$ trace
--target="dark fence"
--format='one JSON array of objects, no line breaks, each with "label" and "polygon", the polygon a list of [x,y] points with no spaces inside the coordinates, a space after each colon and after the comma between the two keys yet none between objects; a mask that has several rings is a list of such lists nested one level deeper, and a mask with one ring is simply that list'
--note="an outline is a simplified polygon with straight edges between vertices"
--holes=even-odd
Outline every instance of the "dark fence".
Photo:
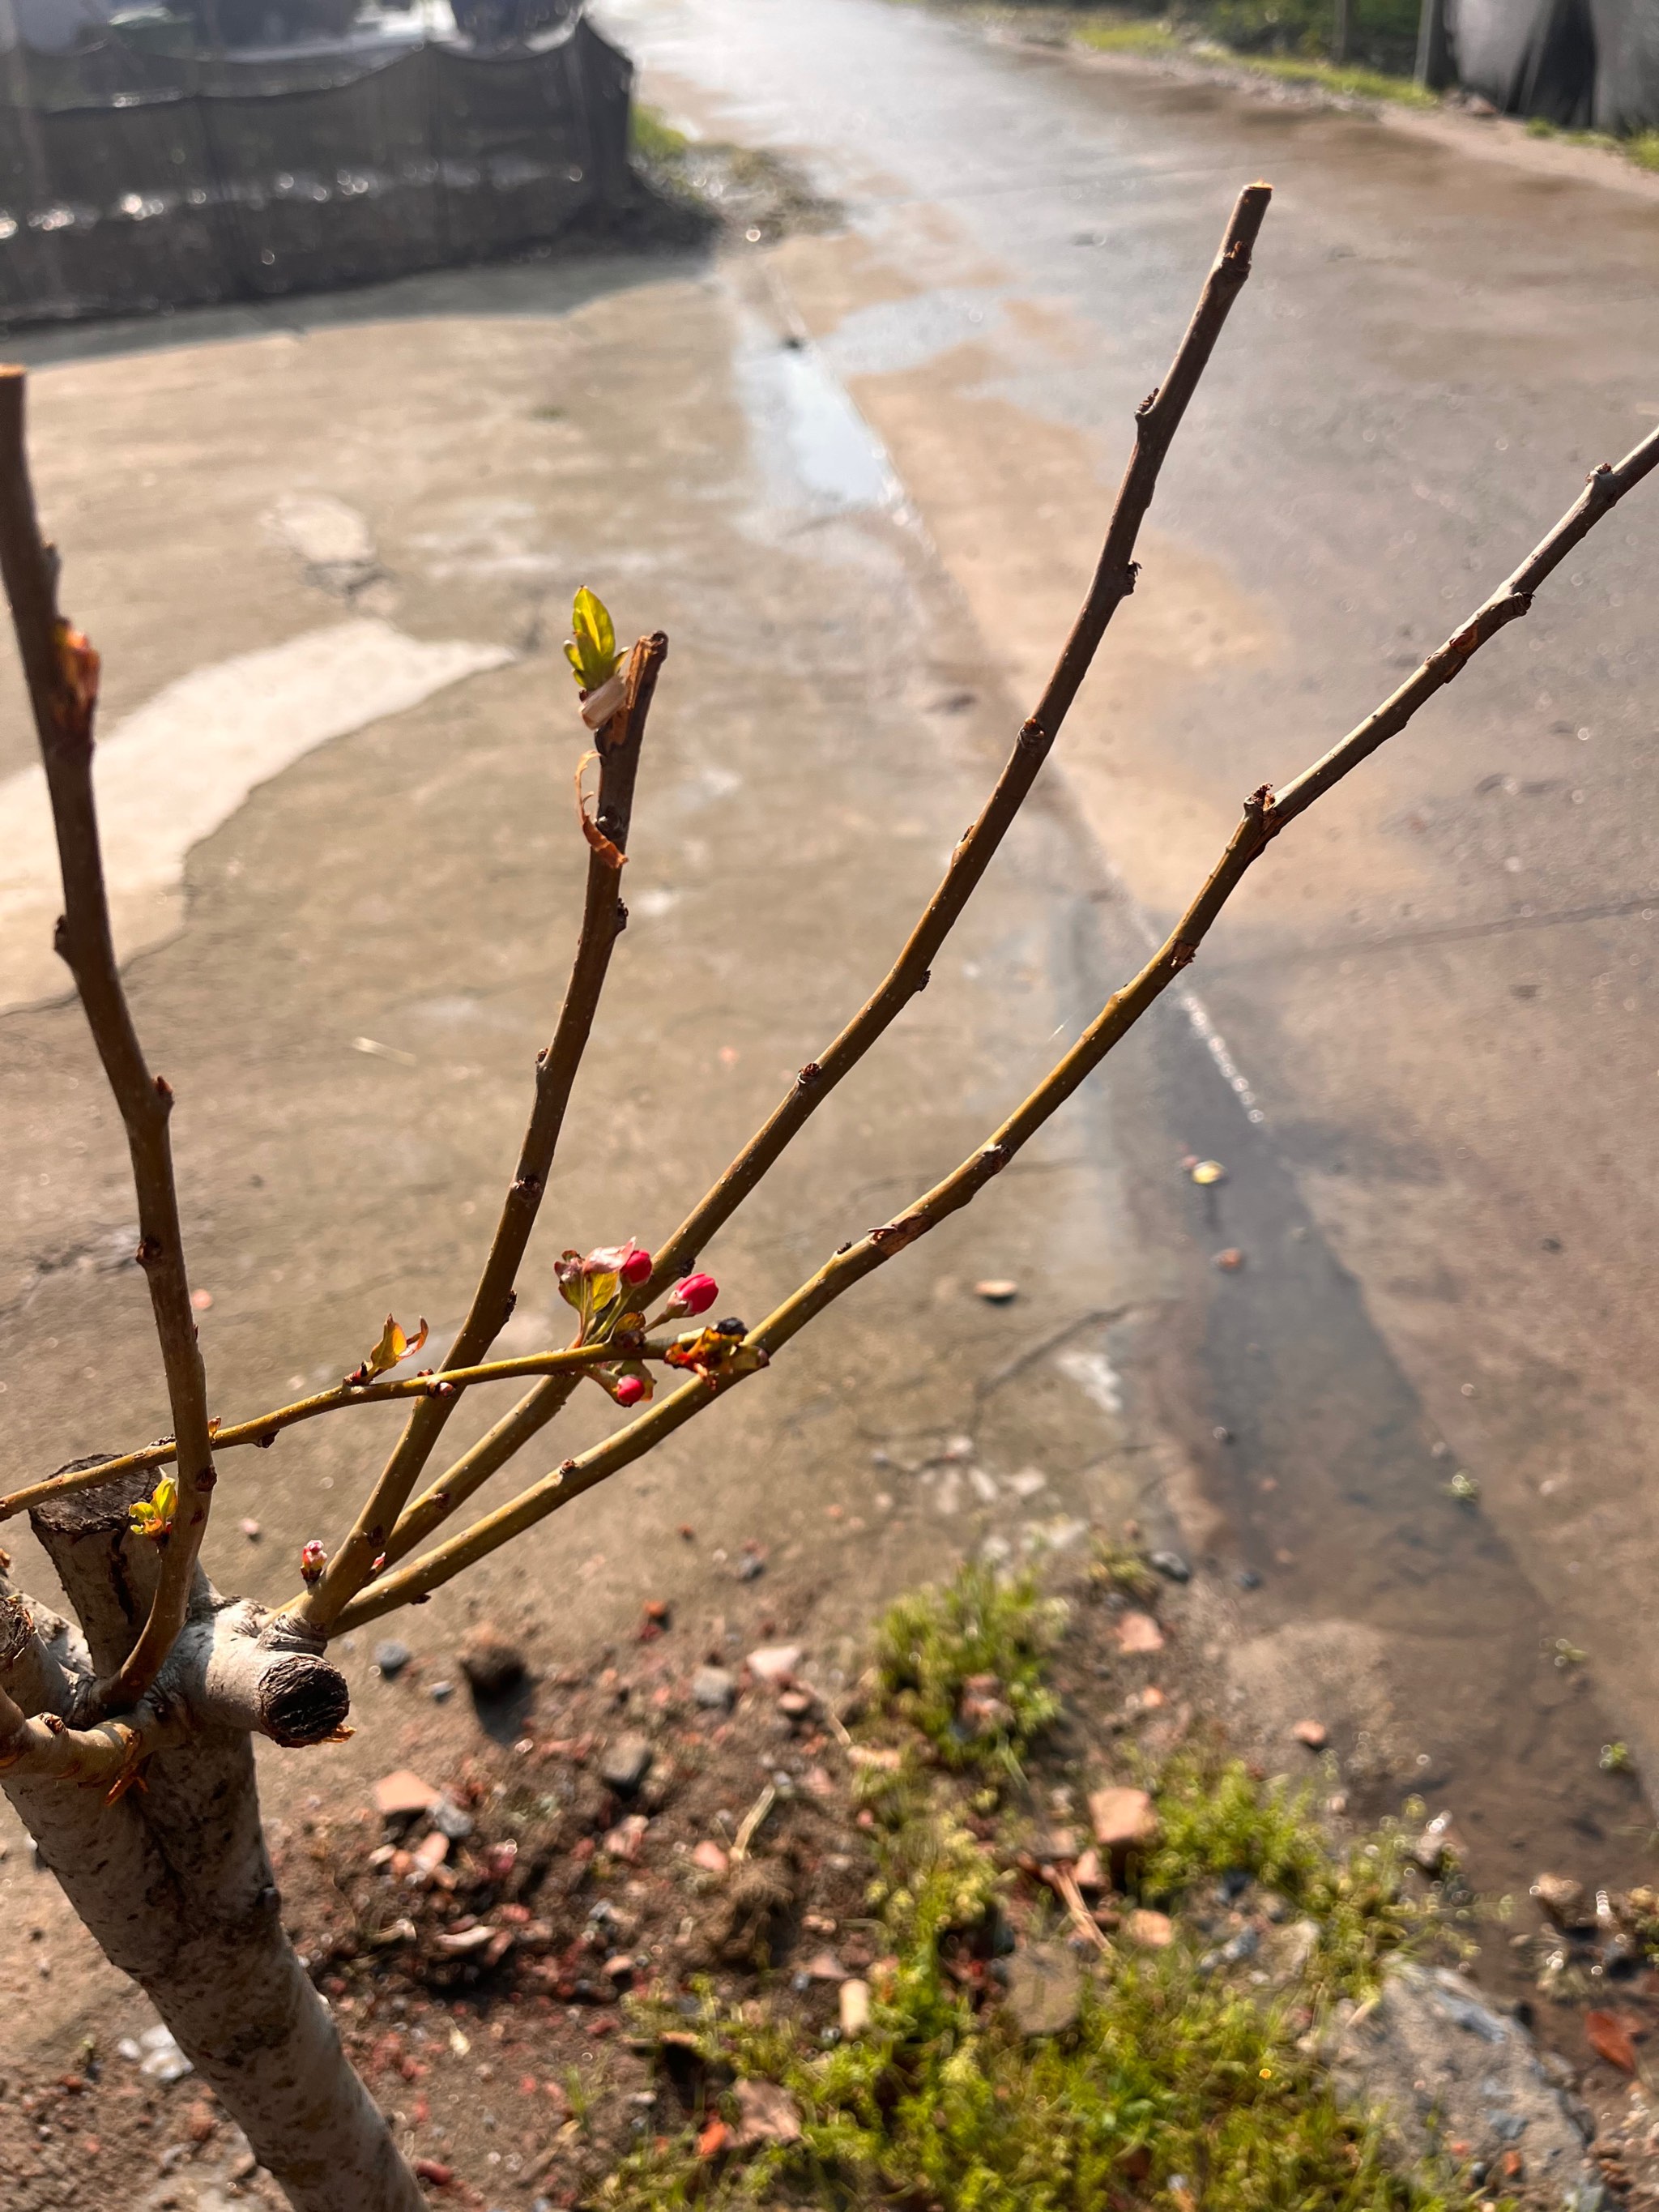
[{"label": "dark fence", "polygon": [[1537,114],[1564,126],[1623,133],[1659,125],[1659,0],[1447,0],[1450,51],[1458,80],[1507,112]]},{"label": "dark fence", "polygon": [[178,60],[107,43],[85,56],[29,56],[30,104],[0,108],[0,324],[131,313],[361,283],[503,253],[555,237],[584,211],[622,197],[627,177],[631,64],[582,19],[539,51],[488,54],[430,42],[380,56],[338,51],[307,56]]}]

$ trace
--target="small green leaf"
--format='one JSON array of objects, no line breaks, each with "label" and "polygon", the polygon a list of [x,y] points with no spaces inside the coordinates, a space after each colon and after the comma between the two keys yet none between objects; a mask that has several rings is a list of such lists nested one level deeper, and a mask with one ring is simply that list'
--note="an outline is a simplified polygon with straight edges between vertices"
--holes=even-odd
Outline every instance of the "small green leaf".
[{"label": "small green leaf", "polygon": [[607,681],[614,672],[617,659],[614,626],[607,608],[587,586],[577,591],[573,605],[573,636],[566,642],[565,652],[580,688],[591,692]]}]

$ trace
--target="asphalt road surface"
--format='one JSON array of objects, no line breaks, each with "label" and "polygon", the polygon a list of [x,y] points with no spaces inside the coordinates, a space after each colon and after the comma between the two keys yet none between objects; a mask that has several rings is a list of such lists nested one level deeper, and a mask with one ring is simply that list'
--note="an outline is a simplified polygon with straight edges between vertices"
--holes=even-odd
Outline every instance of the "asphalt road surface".
[{"label": "asphalt road surface", "polygon": [[[856,1],[623,0],[611,13],[646,64],[646,94],[701,131],[792,150],[847,214],[844,234],[787,247],[779,277],[872,426],[1016,693],[1032,696],[1124,453],[1130,410],[1158,376],[1234,191],[1257,174],[1276,185],[1256,269],[1164,479],[1142,577],[1061,750],[1065,774],[1126,896],[1162,933],[1220,849],[1245,789],[1290,776],[1351,726],[1506,574],[1574,496],[1588,466],[1626,451],[1659,420],[1659,194],[1613,164],[1530,163],[1510,127],[1392,125],[992,41],[971,22]],[[1648,1626],[1659,1496],[1653,1476],[1659,747],[1659,501],[1650,485],[1540,597],[1533,615],[1271,854],[1206,948],[1192,980],[1225,1045],[1221,1082],[1197,1087],[1170,1067],[1148,1119],[1118,1118],[1156,1237],[1165,1137],[1228,1164],[1212,1233],[1246,1264],[1170,1328],[1163,1398],[1258,1570],[1307,1611],[1363,1619],[1394,1640],[1419,1722],[1485,1726],[1481,1764],[1528,1796],[1585,1787],[1580,1754],[1550,1748],[1565,1670],[1539,1662],[1556,1637],[1590,1653],[1606,1729],[1658,1772],[1659,1647]],[[1458,1469],[1480,1488],[1473,1510],[1445,1496]]]}]

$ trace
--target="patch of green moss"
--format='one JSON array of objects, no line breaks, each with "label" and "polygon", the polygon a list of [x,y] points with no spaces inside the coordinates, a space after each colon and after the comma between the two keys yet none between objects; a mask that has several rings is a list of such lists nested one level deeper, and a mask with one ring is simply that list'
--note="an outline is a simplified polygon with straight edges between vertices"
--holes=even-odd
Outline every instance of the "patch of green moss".
[{"label": "patch of green moss", "polygon": [[1308,1977],[1329,1993],[1363,1996],[1373,1990],[1384,1957],[1410,1942],[1421,1913],[1403,1895],[1404,1853],[1397,1835],[1386,1830],[1339,1855],[1333,1850],[1316,1815],[1314,1790],[1255,1780],[1243,1763],[1196,1752],[1176,1755],[1158,1777],[1154,1793],[1160,1816],[1160,1834],[1139,1871],[1139,1888],[1151,1900],[1174,1901],[1204,1881],[1231,1874],[1247,1875],[1318,1924],[1319,1935]]},{"label": "patch of green moss", "polygon": [[[1410,1935],[1397,1843],[1383,1836],[1344,1856],[1333,1851],[1315,1815],[1311,1793],[1256,1782],[1241,1763],[1196,1751],[1176,1754],[1154,1778],[1162,1832],[1138,1875],[1139,1892],[1174,1909],[1175,1940],[1164,1951],[1078,1954],[1077,2014],[1058,2033],[1027,2038],[1004,2005],[976,2003],[1004,1942],[1007,1856],[981,1839],[1001,1792],[988,1778],[940,1771],[973,1764],[955,1726],[963,1691],[984,1675],[1020,1688],[1022,1722],[1006,1729],[1001,1753],[1011,1758],[1056,1711],[1044,1674],[1060,1619],[1029,1582],[1006,1586],[971,1568],[950,1584],[900,1600],[879,1628],[876,1720],[889,1736],[896,1718],[921,1733],[878,1796],[878,1874],[868,1895],[889,1957],[872,1974],[870,2022],[854,2039],[811,2033],[772,1999],[729,2006],[704,1984],[692,2017],[665,2002],[638,2008],[638,2026],[693,2047],[701,2087],[687,2127],[632,2154],[591,2202],[605,2212],[813,2206],[827,2212],[1093,2212],[1105,2205],[1250,2212],[1467,2212],[1470,2202],[1392,2171],[1372,2130],[1340,2107],[1305,2039],[1310,2015],[1333,1996],[1368,1992],[1383,1957]],[[1207,1907],[1215,1877],[1247,1874],[1318,1925],[1310,1958],[1278,1992],[1230,1982],[1182,1913],[1186,1896]],[[785,2093],[799,2138],[743,2144],[738,2084],[767,2083]],[[1063,1917],[1038,1909],[1024,1934],[1054,1956],[1068,1934]]]},{"label": "patch of green moss", "polygon": [[[1391,2173],[1371,2133],[1339,2108],[1296,2034],[1307,2018],[1203,1973],[1186,1942],[1150,1958],[1123,1954],[1084,1972],[1076,2021],[1060,2034],[1027,2039],[1000,2008],[979,2014],[949,1968],[944,1937],[966,1934],[991,1911],[997,1885],[988,1855],[950,1818],[917,1809],[890,1844],[879,1904],[897,1963],[876,1989],[870,2028],[857,2039],[818,2045],[786,2017],[723,2008],[706,1992],[700,2017],[672,2025],[694,2038],[709,2085],[703,2112],[736,2125],[741,2108],[729,2082],[768,2081],[786,2091],[800,2121],[799,2142],[701,2155],[695,2130],[635,2154],[611,2179],[596,2203],[620,2212],[807,2203],[867,2212],[897,2203],[971,2212],[1092,2212],[1107,2203],[1206,2207],[1206,2211],[1447,2212],[1454,2201]],[[1235,1803],[1228,1831],[1240,1832],[1243,1814]]]},{"label": "patch of green moss", "polygon": [[631,113],[631,147],[635,156],[647,162],[661,163],[678,160],[686,155],[691,142],[669,122],[659,111],[646,104],[635,102]]},{"label": "patch of green moss", "polygon": [[948,1584],[931,1586],[896,1601],[878,1626],[875,1646],[878,1708],[908,1723],[927,1739],[939,1759],[951,1769],[999,1766],[1011,1771],[1033,1738],[1055,1717],[1060,1705],[1045,1681],[1046,1661],[1064,1626],[1065,1605],[1040,1596],[1030,1577],[1004,1583],[988,1566],[969,1564]]},{"label": "patch of green moss", "polygon": [[1093,1586],[1135,1598],[1144,1604],[1156,1600],[1160,1586],[1158,1576],[1141,1553],[1103,1535],[1096,1539],[1087,1577]]}]

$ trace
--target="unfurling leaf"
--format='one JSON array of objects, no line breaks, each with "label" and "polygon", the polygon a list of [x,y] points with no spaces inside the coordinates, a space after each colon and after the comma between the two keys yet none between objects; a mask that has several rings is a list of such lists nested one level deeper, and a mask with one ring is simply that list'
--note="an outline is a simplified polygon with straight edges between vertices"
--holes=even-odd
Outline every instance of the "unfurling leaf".
[{"label": "unfurling leaf", "polygon": [[591,750],[583,755],[579,763],[575,776],[575,787],[580,824],[584,836],[590,846],[609,866],[619,872],[628,857],[601,829],[588,811],[588,802],[582,788],[582,779],[588,764],[600,757],[597,752]]},{"label": "unfurling leaf", "polygon": [[742,1321],[733,1317],[697,1330],[682,1332],[666,1348],[663,1356],[668,1364],[693,1372],[703,1379],[717,1382],[756,1371],[769,1364],[765,1349],[744,1342],[747,1332]]},{"label": "unfurling leaf", "polygon": [[565,652],[580,687],[585,691],[596,690],[613,674],[617,659],[614,627],[608,609],[587,586],[578,589],[573,603],[573,635],[565,644]]},{"label": "unfurling leaf", "polygon": [[418,1352],[428,1339],[428,1322],[422,1318],[414,1338],[408,1337],[392,1315],[387,1316],[380,1339],[362,1363],[345,1379],[350,1386],[362,1386],[413,1354]]},{"label": "unfurling leaf", "polygon": [[161,1476],[149,1498],[133,1503],[129,1509],[129,1522],[131,1532],[160,1541],[170,1533],[178,1501],[178,1486],[175,1475],[167,1472]]}]

